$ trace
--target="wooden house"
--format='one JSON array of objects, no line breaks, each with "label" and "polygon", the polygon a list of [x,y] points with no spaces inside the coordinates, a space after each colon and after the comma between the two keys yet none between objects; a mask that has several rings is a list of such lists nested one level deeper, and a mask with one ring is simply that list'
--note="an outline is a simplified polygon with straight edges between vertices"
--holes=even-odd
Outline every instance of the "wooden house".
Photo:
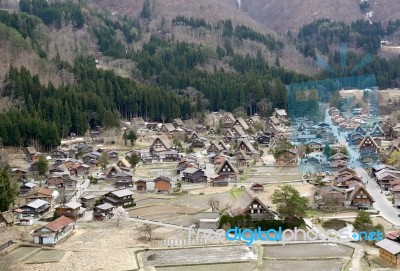
[{"label": "wooden house", "polygon": [[245,131],[243,130],[241,126],[235,125],[231,128],[232,133],[233,133],[235,141],[236,140],[240,140],[238,139],[245,138],[247,136]]},{"label": "wooden house", "polygon": [[240,117],[236,119],[234,123],[234,126],[236,126],[236,125],[241,127],[243,131],[247,131],[249,128],[248,124],[246,123],[242,117]]},{"label": "wooden house", "polygon": [[184,125],[184,124],[182,120],[183,119],[177,118],[172,121],[172,125],[176,128],[180,127],[181,129]]},{"label": "wooden house", "polygon": [[363,153],[378,153],[379,149],[379,147],[378,145],[373,138],[369,135],[365,137],[364,138],[361,142],[358,147],[360,152]]},{"label": "wooden house", "polygon": [[116,207],[123,206],[121,207],[133,206],[134,204],[134,199],[133,197],[134,193],[126,189],[122,189],[122,190],[113,191],[108,193],[103,196],[103,202],[111,204]]},{"label": "wooden house", "polygon": [[48,212],[50,208],[50,204],[46,201],[39,199],[37,199],[33,201],[18,208],[22,211],[19,214],[19,218],[37,218],[43,215]]},{"label": "wooden house", "polygon": [[32,147],[26,147],[24,150],[26,156],[26,160],[29,161],[38,161],[42,155],[39,151],[38,153],[35,148],[31,146]]},{"label": "wooden house", "polygon": [[371,137],[382,138],[386,137],[385,136],[385,133],[379,124],[375,124],[375,125],[372,129],[369,134],[370,134]]},{"label": "wooden house", "polygon": [[281,123],[287,122],[288,118],[288,116],[285,109],[283,109],[275,108],[273,115],[275,117],[281,122],[283,122]]},{"label": "wooden house", "polygon": [[339,152],[335,154],[330,157],[331,160],[334,161],[348,161],[349,159],[349,157]]},{"label": "wooden house", "polygon": [[136,190],[141,191],[146,191],[147,189],[147,182],[144,180],[139,180],[135,182],[136,188]]},{"label": "wooden house", "polygon": [[165,161],[169,161],[173,162],[178,161],[182,158],[177,150],[168,150],[164,152],[163,155],[159,156],[161,157],[159,158]]},{"label": "wooden house", "polygon": [[32,161],[30,165],[28,170],[29,174],[37,176],[39,175],[39,161]]},{"label": "wooden house", "polygon": [[197,168],[186,168],[183,172],[182,182],[183,181],[194,183],[205,182],[207,179],[204,170]]},{"label": "wooden house", "polygon": [[118,162],[119,158],[119,156],[118,152],[114,151],[110,151],[106,154],[108,155],[108,159],[111,163],[115,163]]},{"label": "wooden house", "polygon": [[200,167],[198,162],[197,159],[187,158],[185,158],[178,162],[177,169],[177,174],[179,174],[184,170],[187,168],[198,168]]},{"label": "wooden house", "polygon": [[354,175],[344,175],[346,176],[341,176],[337,178],[335,182],[337,187],[346,189],[352,187],[362,184],[362,181],[358,176]]},{"label": "wooden house", "polygon": [[172,123],[166,123],[162,125],[160,129],[161,132],[168,133],[173,133],[175,129],[176,129]]},{"label": "wooden house", "polygon": [[216,187],[221,187],[228,186],[230,181],[223,176],[219,176],[218,174],[215,174],[210,177],[210,185]]},{"label": "wooden house", "polygon": [[105,173],[106,177],[112,179],[110,178],[115,178],[115,175],[119,173],[122,173],[123,172],[122,169],[115,164],[110,165],[106,170]]},{"label": "wooden house", "polygon": [[172,184],[171,185],[172,180],[169,177],[161,176],[154,179],[154,186],[157,192],[168,192],[171,190]]},{"label": "wooden house", "polygon": [[284,150],[277,154],[277,155],[275,159],[276,161],[276,165],[283,166],[281,165],[289,166],[293,166],[297,165],[298,160],[298,156],[296,151],[294,150]]},{"label": "wooden house", "polygon": [[113,211],[115,208],[115,206],[109,203],[103,203],[93,208],[93,219],[99,221],[104,221],[112,218],[113,216]]},{"label": "wooden house", "polygon": [[225,129],[229,129],[232,128],[236,120],[234,116],[230,113],[226,113],[222,116],[221,123],[221,128]]},{"label": "wooden house", "polygon": [[207,141],[201,138],[194,138],[196,139],[192,139],[191,142],[191,147],[194,148],[204,148],[205,146],[205,141]]},{"label": "wooden house", "polygon": [[250,188],[252,191],[257,192],[263,192],[264,190],[264,186],[262,184],[258,183],[253,183]]},{"label": "wooden house", "polygon": [[50,204],[52,203],[53,197],[53,191],[47,188],[43,187],[39,187],[27,193],[25,196],[27,202],[31,202],[36,200],[39,199],[45,201]]},{"label": "wooden house", "polygon": [[19,168],[12,170],[13,173],[15,177],[19,180],[23,180],[27,178],[28,172],[27,170]]},{"label": "wooden house", "polygon": [[92,195],[85,195],[80,198],[83,209],[84,207],[87,210],[92,210],[94,208],[96,200],[96,196]]},{"label": "wooden house", "polygon": [[127,158],[121,157],[116,164],[118,167],[123,168],[131,168],[131,164],[125,159]]},{"label": "wooden house", "polygon": [[52,245],[56,244],[65,238],[70,235],[74,228],[74,221],[67,217],[62,216],[40,228],[33,233],[34,241],[35,244]]},{"label": "wooden house", "polygon": [[222,179],[226,179],[229,182],[237,182],[238,175],[238,171],[236,169],[230,162],[228,159],[225,159],[217,169],[216,168],[215,174],[217,174],[218,175],[220,180]]},{"label": "wooden house", "polygon": [[250,125],[254,125],[256,122],[260,122],[260,119],[258,115],[253,115],[255,116],[250,117],[247,119],[247,123]]},{"label": "wooden house", "polygon": [[369,208],[373,206],[374,201],[372,197],[367,190],[363,185],[357,185],[353,191],[351,193],[348,199],[349,205],[355,208]]},{"label": "wooden house", "polygon": [[256,138],[256,140],[258,144],[268,146],[270,142],[270,141],[273,136],[272,136],[262,133],[263,134],[259,134]]},{"label": "wooden house", "polygon": [[[12,211],[6,211],[4,212],[0,212],[0,229],[3,225],[8,226],[13,226],[15,222],[15,216]],[[0,252],[1,250],[1,243],[0,245]]]},{"label": "wooden house", "polygon": [[384,239],[374,244],[379,248],[379,260],[383,262],[385,264],[391,267],[398,269],[400,268],[400,243],[398,242],[387,239]]},{"label": "wooden house", "polygon": [[126,189],[132,187],[133,187],[133,173],[129,172],[120,172],[122,173],[118,173],[114,176],[115,182],[115,187],[118,189]]},{"label": "wooden house", "polygon": [[243,168],[245,168],[249,166],[252,159],[250,155],[248,155],[245,151],[241,150],[242,151],[236,152],[236,166],[238,167],[239,171],[243,171]]},{"label": "wooden house", "polygon": [[248,155],[252,156],[258,153],[250,142],[246,139],[240,141],[239,142],[235,150],[235,153],[237,153],[241,151],[243,151]]},{"label": "wooden house", "polygon": [[227,144],[224,144],[226,143],[222,140],[220,140],[219,142],[218,140],[218,145],[221,149],[222,153],[227,154],[229,152],[229,148]]},{"label": "wooden house", "polygon": [[77,202],[67,202],[69,203],[62,204],[59,206],[55,208],[55,212],[58,217],[64,216],[69,218],[75,221],[79,218],[83,217],[85,209],[86,208],[82,208],[82,204]]},{"label": "wooden house", "polygon": [[217,129],[214,127],[210,127],[209,131],[208,132],[209,135],[213,135],[217,134]]},{"label": "wooden house", "polygon": [[222,149],[218,143],[214,141],[213,140],[207,148],[207,154],[213,154],[211,153],[218,154],[223,151],[222,150]]},{"label": "wooden house", "polygon": [[69,152],[64,150],[60,148],[56,148],[58,149],[54,149],[51,153],[52,160],[53,159],[65,159],[69,157]]},{"label": "wooden house", "polygon": [[168,138],[164,137],[157,137],[150,146],[149,149],[149,151],[152,155],[159,156],[164,152],[171,149],[172,147],[172,143]]},{"label": "wooden house", "polygon": [[270,220],[275,219],[276,215],[266,203],[265,203],[259,198],[251,194],[251,192],[245,189],[245,190],[234,203],[228,211],[229,216],[242,215],[250,215],[253,221]]},{"label": "wooden house", "polygon": [[313,141],[306,142],[306,145],[308,145],[312,151],[313,152],[322,152],[323,147],[321,142],[316,140],[311,140]]},{"label": "wooden house", "polygon": [[27,194],[27,193],[32,191],[36,186],[36,184],[31,182],[25,182],[20,186],[19,191],[21,195],[23,195]]},{"label": "wooden house", "polygon": [[226,130],[224,134],[223,141],[226,143],[230,143],[232,140],[236,138],[235,134],[234,133],[231,129],[227,129],[229,130]]}]

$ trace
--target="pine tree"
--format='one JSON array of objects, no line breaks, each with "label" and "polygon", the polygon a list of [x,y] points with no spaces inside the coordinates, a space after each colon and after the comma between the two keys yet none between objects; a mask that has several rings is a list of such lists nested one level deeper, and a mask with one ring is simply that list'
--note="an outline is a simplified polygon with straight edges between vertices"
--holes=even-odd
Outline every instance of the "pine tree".
[{"label": "pine tree", "polygon": [[8,210],[16,197],[17,197],[17,188],[15,178],[12,177],[9,171],[9,168],[2,166],[4,167],[0,167],[0,212],[8,211]]}]

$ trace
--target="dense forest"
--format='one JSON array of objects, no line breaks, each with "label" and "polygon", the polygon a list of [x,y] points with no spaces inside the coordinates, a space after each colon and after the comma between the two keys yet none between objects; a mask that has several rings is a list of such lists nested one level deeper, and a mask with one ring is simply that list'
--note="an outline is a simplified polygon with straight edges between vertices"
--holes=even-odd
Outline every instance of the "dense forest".
[{"label": "dense forest", "polygon": [[191,117],[196,109],[190,102],[188,98],[156,86],[145,84],[139,85],[131,80],[118,76],[112,71],[96,70],[94,58],[79,58],[74,65],[73,71],[77,81],[75,85],[61,86],[57,88],[50,83],[46,86],[40,84],[38,76],[33,76],[24,68],[18,70],[14,68],[10,69],[2,95],[11,97],[16,104],[21,104],[21,106],[0,115],[0,137],[4,145],[11,145],[16,146],[29,144],[33,141],[39,143],[45,148],[50,148],[59,145],[61,136],[67,135],[71,132],[81,135],[85,133],[89,127],[102,126],[107,128],[119,126],[119,117],[143,116],[147,118],[169,121],[173,118],[181,116]]},{"label": "dense forest", "polygon": [[341,43],[345,43],[354,48],[361,48],[366,53],[377,54],[380,49],[381,38],[387,35],[390,35],[400,29],[400,20],[390,21],[385,29],[380,22],[370,22],[366,20],[357,20],[350,25],[340,22],[333,22],[328,19],[319,19],[309,24],[302,26],[298,34],[298,49],[306,56],[316,57],[316,50],[325,55],[329,54],[331,45],[337,45]]}]

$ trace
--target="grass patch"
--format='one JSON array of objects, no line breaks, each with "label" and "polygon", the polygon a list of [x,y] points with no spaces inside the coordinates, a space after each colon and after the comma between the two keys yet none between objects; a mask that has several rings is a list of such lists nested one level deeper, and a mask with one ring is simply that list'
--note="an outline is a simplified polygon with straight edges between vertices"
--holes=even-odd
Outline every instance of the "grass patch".
[{"label": "grass patch", "polygon": [[236,187],[234,187],[234,189],[233,187],[231,191],[230,191],[233,198],[236,199],[244,192],[244,190],[240,188]]}]

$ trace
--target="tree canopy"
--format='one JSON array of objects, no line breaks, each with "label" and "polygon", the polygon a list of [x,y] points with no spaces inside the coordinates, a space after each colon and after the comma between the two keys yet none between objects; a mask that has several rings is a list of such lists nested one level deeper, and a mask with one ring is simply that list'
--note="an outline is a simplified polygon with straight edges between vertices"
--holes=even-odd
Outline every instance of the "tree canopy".
[{"label": "tree canopy", "polygon": [[284,185],[279,189],[274,191],[272,198],[272,202],[277,206],[277,210],[280,216],[286,220],[292,220],[304,217],[307,210],[309,208],[308,203],[309,203],[307,198],[301,196],[299,192],[293,186],[289,185]]}]

